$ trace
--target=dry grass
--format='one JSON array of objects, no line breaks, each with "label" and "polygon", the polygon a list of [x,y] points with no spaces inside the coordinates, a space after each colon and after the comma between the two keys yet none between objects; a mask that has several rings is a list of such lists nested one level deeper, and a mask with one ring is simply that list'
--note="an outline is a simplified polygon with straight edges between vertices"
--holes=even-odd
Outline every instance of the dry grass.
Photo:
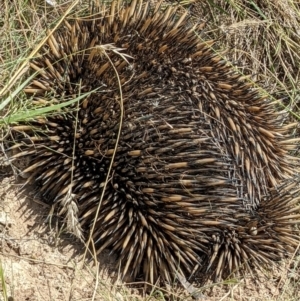
[{"label": "dry grass", "polygon": [[[216,48],[229,50],[224,55],[231,60],[238,71],[256,81],[262,91],[278,101],[279,107],[291,113],[288,117],[298,120],[300,77],[299,69],[300,63],[300,5],[297,1],[289,0],[267,0],[263,1],[241,0],[205,0],[201,1],[191,0],[180,1],[181,10],[188,9],[193,17],[194,22],[206,22],[205,32],[201,33],[200,38],[218,40]],[[28,60],[35,56],[46,37],[49,33],[48,29],[52,29],[60,24],[67,14],[81,14],[84,5],[78,1],[56,1],[56,5],[49,5],[52,1],[41,1],[3,0],[0,11],[0,116],[4,118],[0,122],[0,141],[3,141],[8,133],[6,125],[15,122],[27,113],[33,117],[35,109],[25,97],[22,91],[27,79],[25,75]],[[255,300],[286,301],[299,300],[298,292],[300,288],[299,281],[299,257],[296,253],[291,262],[287,263],[280,274],[276,276],[268,275],[269,282],[261,286],[258,281],[232,279],[226,283],[216,284],[201,289],[208,297],[204,300]],[[97,266],[92,268],[85,264],[83,270],[79,266],[73,265],[74,272],[84,283],[86,272],[92,277],[93,293],[87,300],[121,301],[146,300],[188,300],[186,293],[174,288],[170,288],[166,291],[155,287],[150,295],[143,297],[122,285],[106,285],[98,273]],[[4,284],[6,275],[1,268],[2,296],[0,300],[9,300]],[[273,287],[267,294],[268,286]],[[85,281],[87,286],[91,285],[89,281]]]},{"label": "dry grass", "polygon": [[286,106],[291,110],[295,112],[294,107],[299,99],[300,77],[299,69],[300,59],[299,44],[300,46],[300,16],[299,3],[291,0],[285,1],[268,0],[264,1],[253,1],[245,0],[233,1],[229,0],[215,1],[208,0],[206,1],[195,1],[194,6],[194,11],[195,16],[205,16],[201,18],[207,23],[206,32],[202,35],[215,39],[219,42],[218,46],[227,50],[226,57],[235,64],[236,68],[243,74],[248,75],[268,94],[276,99],[283,99]]}]

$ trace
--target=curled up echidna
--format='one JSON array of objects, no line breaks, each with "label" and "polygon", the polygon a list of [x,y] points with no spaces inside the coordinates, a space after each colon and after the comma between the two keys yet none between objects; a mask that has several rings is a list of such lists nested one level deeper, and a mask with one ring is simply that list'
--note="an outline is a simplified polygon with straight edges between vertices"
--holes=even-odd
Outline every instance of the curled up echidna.
[{"label": "curled up echidna", "polygon": [[[288,136],[289,126],[282,126],[283,115],[275,111],[273,102],[263,97],[211,48],[213,41],[202,42],[197,34],[203,25],[191,25],[186,14],[177,16],[176,8],[168,7],[162,11],[161,6],[151,7],[147,1],[133,1],[127,5],[114,1],[109,5],[98,6],[93,18],[68,21],[51,35],[39,56],[31,61],[30,69],[39,73],[25,90],[34,105],[62,103],[88,93],[83,99],[54,113],[12,127],[15,154],[10,159],[30,157],[30,165],[22,171],[29,175],[28,182],[36,182],[43,197],[60,208],[59,214],[68,220],[76,220],[74,228],[87,239],[90,232],[98,253],[107,248],[118,253],[121,275],[154,283],[159,279],[171,283],[179,274],[187,278],[200,272],[217,279],[243,268],[250,271],[253,266],[268,266],[292,250],[298,241],[292,226],[299,218],[295,195],[299,187],[289,180],[294,174],[291,157],[288,153],[294,143]],[[284,180],[290,184],[278,185]]]}]

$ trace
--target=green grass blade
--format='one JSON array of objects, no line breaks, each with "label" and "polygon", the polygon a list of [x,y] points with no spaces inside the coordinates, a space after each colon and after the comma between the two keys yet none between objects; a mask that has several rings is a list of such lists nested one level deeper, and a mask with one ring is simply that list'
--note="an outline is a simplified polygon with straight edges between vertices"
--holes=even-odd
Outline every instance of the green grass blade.
[{"label": "green grass blade", "polygon": [[38,72],[36,72],[33,74],[28,78],[14,91],[2,102],[0,104],[0,111],[4,109],[12,100],[15,97],[25,88],[32,79],[36,76]]},{"label": "green grass blade", "polygon": [[79,96],[74,99],[72,99],[68,101],[62,102],[62,103],[46,107],[30,110],[16,113],[4,118],[0,120],[0,124],[9,124],[18,122],[23,121],[25,121],[34,117],[45,115],[50,112],[59,110],[60,109],[68,106],[85,98],[92,93],[98,90],[99,89],[95,89],[95,90],[90,91]]},{"label": "green grass blade", "polygon": [[1,282],[2,290],[3,300],[6,301],[8,300],[7,293],[6,285],[5,281],[5,277],[4,272],[2,265],[2,263],[0,260],[0,274]]}]

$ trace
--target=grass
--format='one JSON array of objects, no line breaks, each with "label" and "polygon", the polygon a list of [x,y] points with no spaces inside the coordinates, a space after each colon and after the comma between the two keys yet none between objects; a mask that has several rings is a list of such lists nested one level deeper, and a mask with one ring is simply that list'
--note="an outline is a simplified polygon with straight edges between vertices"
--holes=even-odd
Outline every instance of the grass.
[{"label": "grass", "polygon": [[[299,121],[300,55],[300,4],[294,0],[268,0],[262,1],[246,0],[206,0],[200,1],[186,0],[179,1],[182,11],[188,9],[192,15],[195,22],[206,22],[205,30],[200,37],[204,39],[213,39],[217,41],[216,49],[227,49],[226,56],[237,70],[257,83],[257,87],[264,93],[275,100],[279,100],[280,107],[291,113],[287,118]],[[29,60],[35,56],[51,32],[60,25],[66,16],[80,14],[88,1],[79,4],[79,1],[70,2],[56,1],[56,5],[50,5],[43,1],[4,0],[4,4],[0,7],[0,117],[0,141],[4,141],[9,133],[9,127],[29,118],[50,114],[64,107],[77,102],[84,98],[86,94],[81,95],[63,104],[54,104],[50,106],[34,106],[26,97],[23,90],[35,75],[28,76],[26,72]],[[181,291],[171,287],[166,291],[159,288],[153,288],[152,293],[144,297],[122,285],[107,285],[98,273],[97,266],[92,268],[84,263],[85,272],[75,265],[73,266],[74,274],[90,287],[90,280],[85,280],[86,271],[93,280],[93,293],[88,300],[116,300],[120,301],[143,300],[187,300],[187,296]],[[295,255],[294,259],[288,264],[279,280],[270,278],[270,284],[274,289],[265,299],[257,293],[254,300],[286,301],[299,300],[297,293],[299,289],[299,256]],[[237,278],[230,282],[212,285],[201,289],[215,300],[251,300],[251,296],[246,296],[249,289],[245,283]],[[0,275],[3,300],[8,300],[5,283],[5,276],[1,266]]]},{"label": "grass", "polygon": [[7,288],[6,289],[5,275],[2,265],[1,260],[0,262],[0,278],[2,293],[3,301],[8,301]]},{"label": "grass", "polygon": [[231,61],[235,62],[241,73],[248,75],[257,82],[259,86],[276,99],[283,98],[287,107],[292,108],[296,105],[295,98],[299,91],[299,68],[296,68],[300,62],[299,50],[300,14],[299,5],[294,1],[274,1],[270,0],[264,1],[223,1],[217,1],[218,5],[217,9],[213,4],[214,1],[205,1],[207,5],[199,4],[198,12],[205,17],[209,37],[218,40],[220,47],[230,50],[225,54]]}]

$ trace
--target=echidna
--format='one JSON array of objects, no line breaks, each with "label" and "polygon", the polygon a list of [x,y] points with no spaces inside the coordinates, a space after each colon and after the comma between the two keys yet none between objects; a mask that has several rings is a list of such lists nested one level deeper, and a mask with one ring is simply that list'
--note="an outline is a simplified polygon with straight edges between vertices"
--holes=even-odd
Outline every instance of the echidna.
[{"label": "echidna", "polygon": [[127,5],[117,1],[99,7],[93,19],[79,19],[66,22],[51,36],[38,57],[31,61],[30,69],[39,73],[25,90],[35,105],[61,103],[89,92],[83,100],[74,103],[60,112],[12,127],[18,151],[12,158],[29,157],[31,164],[22,172],[30,174],[28,181],[34,181],[39,184],[41,194],[52,204],[57,203],[61,208],[60,214],[69,219],[72,212],[87,239],[92,229],[92,237],[98,253],[107,248],[118,253],[121,273],[153,283],[160,279],[171,283],[178,274],[189,278],[194,272],[201,271],[210,276],[220,277],[237,270],[242,265],[250,270],[252,265],[267,266],[287,253],[298,243],[291,226],[298,218],[293,191],[298,189],[296,183],[280,188],[278,183],[293,176],[292,157],[287,153],[294,145],[288,134],[289,126],[282,126],[283,114],[277,113],[272,102],[263,96],[212,49],[213,41],[201,41],[198,34],[203,29],[202,25],[190,25],[187,14],[178,16],[175,8],[169,7],[162,11],[159,4],[154,9],[145,1],[136,0]]}]

